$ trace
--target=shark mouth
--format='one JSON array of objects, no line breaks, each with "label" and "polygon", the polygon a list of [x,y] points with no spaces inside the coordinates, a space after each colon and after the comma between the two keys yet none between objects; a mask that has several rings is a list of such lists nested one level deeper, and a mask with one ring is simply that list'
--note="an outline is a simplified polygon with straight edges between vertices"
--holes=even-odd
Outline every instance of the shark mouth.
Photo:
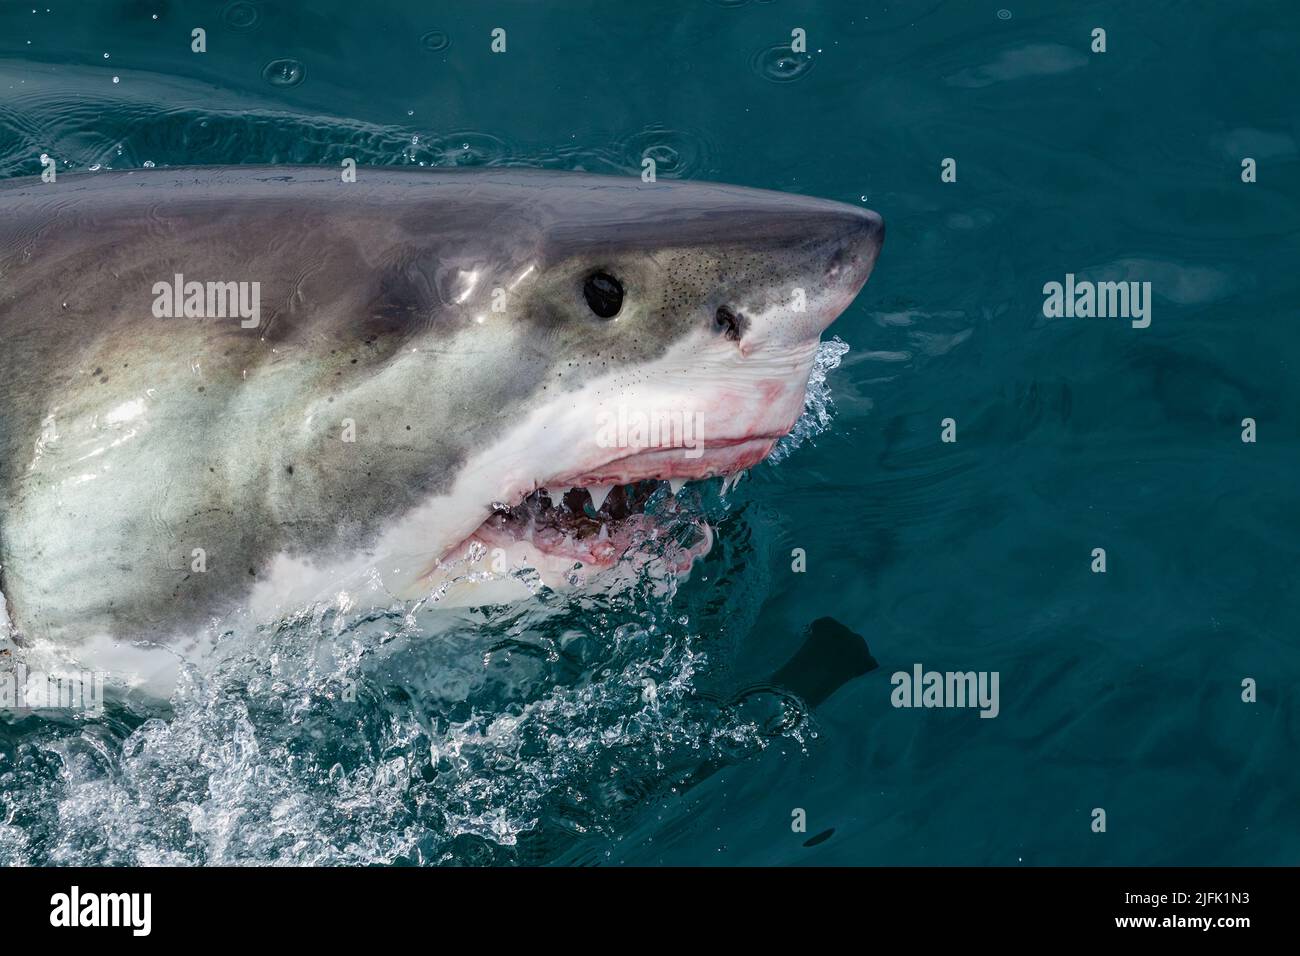
[{"label": "shark mouth", "polygon": [[523,541],[542,554],[596,568],[611,566],[631,552],[661,553],[671,570],[683,574],[711,548],[713,537],[710,525],[680,502],[667,481],[645,480],[625,485],[535,491],[514,507],[497,509],[472,536],[489,547],[509,547]]},{"label": "shark mouth", "polygon": [[673,573],[684,574],[713,547],[713,530],[681,492],[687,481],[724,476],[724,489],[743,471],[765,458],[777,439],[766,436],[714,443],[691,458],[680,449],[642,450],[537,488],[514,505],[498,502],[490,516],[450,556],[461,553],[465,546],[478,542],[490,549],[501,548],[512,554],[523,553],[598,569],[612,566],[628,556],[659,557]]}]

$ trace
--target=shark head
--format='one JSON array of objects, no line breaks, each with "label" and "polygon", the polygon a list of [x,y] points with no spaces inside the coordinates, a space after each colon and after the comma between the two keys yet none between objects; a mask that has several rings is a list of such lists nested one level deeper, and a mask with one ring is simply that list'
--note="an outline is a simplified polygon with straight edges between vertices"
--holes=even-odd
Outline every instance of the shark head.
[{"label": "shark head", "polygon": [[[370,605],[455,590],[471,603],[498,600],[492,589],[458,584],[530,566],[548,583],[566,583],[574,568],[605,569],[646,552],[682,572],[708,548],[713,532],[675,496],[684,482],[739,473],[763,459],[800,416],[820,334],[852,301],[874,267],[884,232],[877,214],[835,202],[729,186],[551,172],[370,170],[347,185],[331,170],[243,167],[111,173],[60,180],[60,194],[79,216],[53,218],[41,185],[15,181],[0,189],[0,230],[38,239],[0,264],[9,286],[0,313],[10,347],[0,354],[0,372],[15,399],[0,410],[0,555],[10,615],[24,631],[63,639],[168,640],[238,609],[261,622],[339,594]],[[238,299],[239,313],[204,307]]]},{"label": "shark head", "polygon": [[[762,460],[799,417],[821,333],[852,301],[871,273],[883,241],[883,222],[874,212],[834,202],[730,186],[557,174],[512,174],[464,199],[475,211],[449,211],[447,203],[413,212],[398,224],[406,235],[439,234],[439,248],[424,261],[408,255],[371,298],[376,353],[385,356],[346,397],[331,398],[333,420],[355,401],[380,409],[386,397],[404,396],[404,414],[357,411],[358,419],[388,422],[388,442],[423,452],[404,429],[411,425],[435,445],[427,450],[443,480],[387,528],[372,553],[395,594],[414,597],[480,558],[500,570],[528,565],[552,582],[574,567],[606,568],[657,535],[682,483],[738,473]],[[667,559],[680,572],[709,547],[712,532],[701,520]],[[447,243],[448,219],[475,226]],[[431,316],[412,332],[410,315]],[[396,301],[401,315],[384,317]],[[403,484],[396,473],[383,486]]]}]

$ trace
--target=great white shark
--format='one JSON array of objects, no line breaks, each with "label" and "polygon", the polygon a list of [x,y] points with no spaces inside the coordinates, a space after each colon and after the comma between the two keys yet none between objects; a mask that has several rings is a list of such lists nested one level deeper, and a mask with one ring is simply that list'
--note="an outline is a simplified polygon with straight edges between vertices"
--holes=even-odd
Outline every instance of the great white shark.
[{"label": "great white shark", "polygon": [[762,460],[800,415],[820,334],[853,300],[871,272],[883,242],[882,218],[869,210],[828,200],[715,184],[521,170],[447,171],[361,168],[352,182],[329,168],[240,167],[132,170],[0,183],[0,610],[19,646],[51,648],[130,683],[144,667],[134,649],[186,640],[238,606],[259,621],[342,595],[350,608],[468,588],[470,602],[502,596],[466,581],[465,568],[496,560],[558,584],[576,568],[600,570],[645,547],[680,573],[710,545],[708,525],[659,540],[682,481],[736,474]]}]

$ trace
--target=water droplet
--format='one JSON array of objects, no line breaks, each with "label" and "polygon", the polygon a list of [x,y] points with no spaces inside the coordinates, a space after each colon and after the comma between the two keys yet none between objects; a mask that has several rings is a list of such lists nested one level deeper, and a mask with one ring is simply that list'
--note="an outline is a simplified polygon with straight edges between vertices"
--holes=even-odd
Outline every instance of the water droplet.
[{"label": "water droplet", "polygon": [[[440,165],[467,166],[497,165],[508,159],[512,152],[511,147],[502,140],[490,134],[466,130],[447,134],[448,144],[440,149]],[[435,144],[425,143],[430,149],[435,148]]]},{"label": "water droplet", "polygon": [[810,54],[793,52],[789,45],[778,45],[758,51],[751,60],[751,66],[758,75],[773,82],[783,83],[796,81],[806,75],[812,68],[815,61]]},{"label": "water droplet", "polygon": [[155,163],[149,160],[145,160],[142,165],[145,168],[155,168]]},{"label": "water droplet", "polygon": [[263,76],[271,85],[281,87],[293,87],[302,83],[305,78],[305,67],[300,61],[290,58],[281,58],[271,61],[263,70]]},{"label": "water droplet", "polygon": [[120,78],[119,76],[115,76],[111,79],[114,84],[118,84],[120,82]]}]

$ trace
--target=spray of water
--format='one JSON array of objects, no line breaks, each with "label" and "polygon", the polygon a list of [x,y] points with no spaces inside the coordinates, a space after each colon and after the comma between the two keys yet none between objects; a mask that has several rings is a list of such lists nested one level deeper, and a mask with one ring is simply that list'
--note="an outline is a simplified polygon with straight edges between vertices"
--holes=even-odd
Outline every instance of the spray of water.
[{"label": "spray of water", "polygon": [[227,635],[209,661],[185,668],[180,688],[165,708],[116,700],[100,719],[33,716],[0,723],[0,865],[538,863],[555,859],[586,840],[613,836],[659,791],[687,783],[767,746],[774,736],[802,738],[807,717],[793,700],[718,697],[700,690],[720,643],[705,637],[647,565],[631,585],[561,594],[544,589],[519,605],[460,612],[416,604],[351,617],[336,606],[314,608],[253,634]]},{"label": "spray of water", "polygon": [[849,350],[849,345],[835,335],[829,340],[820,342],[814,361],[807,388],[803,412],[789,433],[778,441],[768,459],[770,463],[777,464],[785,460],[806,441],[813,439],[829,428],[833,418],[834,405],[827,379],[829,373],[839,367],[843,357]]}]

